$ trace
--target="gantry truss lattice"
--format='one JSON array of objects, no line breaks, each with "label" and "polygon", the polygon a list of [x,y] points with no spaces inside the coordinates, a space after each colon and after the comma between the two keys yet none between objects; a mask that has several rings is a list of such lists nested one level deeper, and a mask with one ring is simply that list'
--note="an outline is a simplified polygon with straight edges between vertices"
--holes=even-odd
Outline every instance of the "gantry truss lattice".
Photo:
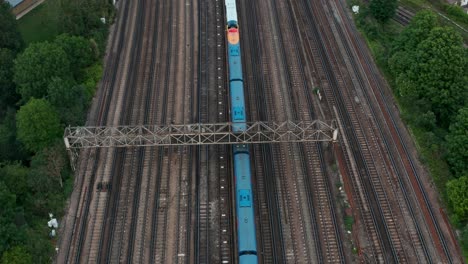
[{"label": "gantry truss lattice", "polygon": [[199,145],[232,144],[270,143],[293,142],[303,142],[336,141],[338,130],[336,129],[333,121],[329,124],[319,120],[309,121],[259,122],[247,122],[245,131],[241,132],[234,132],[234,127],[240,124],[228,122],[224,123],[171,125],[148,125],[107,127],[103,126],[99,127],[69,127],[65,129],[64,139],[66,147],[69,151],[71,162],[73,169],[78,157],[80,149],[89,148],[118,147],[168,146],[175,145]]},{"label": "gantry truss lattice", "polygon": [[332,122],[329,124],[319,120],[312,121],[300,121],[296,122],[292,121],[276,122],[250,122],[246,123],[246,129],[242,132],[234,132],[233,126],[239,126],[239,124],[229,122],[225,123],[199,124],[167,125],[143,125],[135,126],[97,127],[70,127],[66,128],[64,138],[67,149],[95,148],[100,147],[130,147],[153,146],[186,145],[240,144],[265,143],[327,141],[331,141],[336,140],[337,131]]}]

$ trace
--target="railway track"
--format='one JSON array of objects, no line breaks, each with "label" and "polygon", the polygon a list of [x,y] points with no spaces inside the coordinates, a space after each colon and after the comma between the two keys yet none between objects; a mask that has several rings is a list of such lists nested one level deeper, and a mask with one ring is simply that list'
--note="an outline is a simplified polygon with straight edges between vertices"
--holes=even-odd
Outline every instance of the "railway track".
[{"label": "railway track", "polygon": [[[304,145],[288,145],[284,144],[279,151],[277,146],[264,146],[260,148],[254,147],[254,160],[256,171],[255,183],[257,183],[256,191],[258,198],[257,215],[262,224],[257,225],[262,229],[259,246],[265,253],[260,260],[271,264],[270,252],[274,252],[275,259],[280,263],[297,261],[306,262],[322,259],[320,248],[314,241],[320,241],[317,229],[319,229],[312,203],[311,190],[305,187],[306,175],[310,172],[303,157]],[[299,59],[292,54],[285,55],[297,47],[297,43],[287,44],[295,40],[292,35],[282,36],[287,30],[287,26],[292,27],[291,14],[284,14],[286,7],[283,3],[272,1],[269,7],[241,6],[241,37],[247,44],[242,44],[245,53],[248,61],[250,54],[252,67],[246,66],[248,75],[252,78],[255,85],[247,85],[249,101],[256,102],[250,104],[250,111],[253,117],[262,120],[272,119],[278,120],[299,118],[298,99],[294,94],[308,89],[303,87],[304,83],[303,70],[299,65]],[[342,259],[343,255],[341,241],[336,237],[337,233],[329,236],[330,246],[324,259],[332,259],[331,255],[335,254],[336,259]],[[334,216],[330,215],[329,220],[322,217],[321,224],[329,223],[335,228],[336,222]],[[274,83],[279,83],[291,89],[279,89],[271,96]],[[257,25],[269,25],[268,29],[274,37],[260,32],[262,27]],[[265,57],[274,57],[277,63],[270,63]],[[263,14],[255,13],[255,9],[262,10]],[[256,35],[261,35],[261,40],[256,39]],[[300,105],[308,107],[310,102]],[[268,47],[269,43],[274,43],[273,47]],[[242,17],[244,13],[250,20]],[[331,247],[333,239],[335,248]],[[280,17],[279,12],[284,12]],[[262,165],[263,162],[270,165]],[[272,181],[272,177],[278,178]],[[273,11],[267,12],[268,8]],[[280,71],[277,75],[275,71]]]},{"label": "railway track", "polygon": [[410,22],[412,18],[415,14],[412,12],[406,9],[399,5],[393,18],[395,21],[403,26],[407,26]]},{"label": "railway track", "polygon": [[[360,76],[359,65],[355,63],[354,56],[347,45],[350,41],[345,39],[343,31],[339,25],[347,25],[335,12],[326,10],[305,15],[324,22],[310,22],[309,25],[319,24],[328,26],[320,28],[323,32],[319,34],[319,30],[312,28],[304,34],[311,43],[315,43],[316,48],[312,48],[310,44],[305,53],[314,64],[315,70],[319,77],[319,81],[324,91],[329,105],[337,105],[340,118],[347,130],[353,128],[353,133],[348,133],[348,149],[354,154],[347,157],[347,164],[351,171],[355,175],[352,183],[354,187],[354,195],[369,236],[370,245],[374,245],[372,252],[368,252],[367,257],[372,258],[376,261],[396,261],[403,262],[428,261],[427,246],[420,242],[422,236],[419,223],[415,222],[412,210],[408,210],[408,198],[405,190],[394,175],[396,170],[400,172],[392,157],[387,158],[390,147],[386,142],[381,140],[383,130],[372,117],[366,117],[368,110],[364,110],[370,102],[369,95],[363,96],[367,101],[357,100],[363,95],[361,90],[350,92],[344,87],[364,87],[366,84]],[[333,10],[333,3],[327,2],[308,10],[317,10],[328,5],[328,10]],[[339,61],[338,57],[345,60],[340,64],[348,68],[336,66],[332,61]],[[405,219],[404,225],[396,225],[396,219]],[[358,179],[365,174],[370,175],[370,182],[365,182],[369,177]],[[351,98],[347,103],[346,100],[340,102],[340,98]],[[339,91],[334,91],[333,87],[340,87]],[[356,140],[362,142],[358,145],[354,145]],[[371,115],[376,116],[375,111],[370,111]],[[366,126],[359,120],[366,120]],[[360,119],[352,116],[362,116]],[[342,104],[346,108],[340,109]],[[410,241],[409,245],[403,241]],[[334,80],[335,76],[341,76]],[[355,126],[360,130],[354,130]]]},{"label": "railway track", "polygon": [[[230,148],[226,146],[202,146],[197,149],[197,206],[196,257],[196,263],[235,263],[235,242],[233,222],[232,197],[232,176],[230,164]],[[199,15],[200,35],[199,41],[200,51],[199,61],[198,116],[198,122],[204,123],[227,122],[229,117],[227,94],[226,54],[224,14],[224,1],[211,2],[203,0],[199,4]]]},{"label": "railway track", "polygon": [[[135,249],[136,231],[137,223],[136,221],[138,213],[142,210],[138,206],[140,199],[142,181],[148,176],[142,174],[148,170],[150,153],[146,150],[142,148],[136,148],[123,153],[123,156],[117,164],[123,163],[122,169],[115,172],[113,185],[115,189],[112,194],[108,208],[109,224],[105,226],[105,231],[104,235],[101,239],[101,262],[118,261],[129,261],[133,259],[134,251],[138,251],[137,256],[141,255],[141,250],[138,243]],[[148,94],[150,89],[146,89],[149,76],[148,70],[142,67],[145,65],[150,65],[150,54],[152,51],[151,45],[147,42],[153,40],[153,38],[142,39],[146,35],[152,35],[153,29],[144,25],[151,24],[151,13],[154,9],[154,6],[146,6],[146,2],[140,1],[139,4],[138,29],[135,34],[134,41],[136,45],[134,59],[131,68],[136,69],[136,73],[130,76],[127,86],[140,86],[144,89],[126,89],[127,97],[126,103],[127,115],[119,122],[133,124],[143,122],[147,117],[147,113],[144,108],[150,104]]]},{"label": "railway track", "polygon": [[[375,165],[375,158],[372,153],[376,148],[371,149],[367,127],[362,124],[357,117],[359,109],[356,109],[350,100],[346,100],[343,98],[353,98],[353,96],[344,94],[347,91],[343,89],[325,89],[326,98],[330,105],[335,105],[337,106],[341,121],[347,129],[351,129],[351,133],[347,135],[355,163],[358,169],[355,173],[354,178],[355,183],[358,190],[363,190],[360,194],[362,202],[364,206],[361,211],[362,217],[367,229],[371,235],[372,245],[374,254],[370,254],[377,261],[384,261],[390,259],[397,261],[405,261],[405,257],[392,210],[387,195],[379,178],[379,170]],[[336,66],[329,63],[336,60],[334,48],[330,46],[333,41],[328,36],[324,43],[328,43],[327,52],[322,51],[320,55],[327,64],[324,66],[330,68],[325,71],[327,81],[331,83],[331,87],[346,87],[343,77],[343,72]],[[324,14],[314,13],[315,17],[327,21]],[[323,38],[321,35],[316,33],[314,38]],[[331,70],[333,68],[339,70]],[[390,248],[390,252],[386,251]]]},{"label": "railway track", "polygon": [[[380,154],[379,158],[386,161],[386,165],[389,169],[389,182],[399,182],[399,186],[390,183],[391,188],[400,212],[399,219],[404,219],[405,231],[409,233],[409,237],[404,240],[408,240],[416,254],[417,259],[410,261],[419,261],[417,262],[431,261],[427,247],[423,243],[424,239],[418,223],[417,223],[413,212],[418,209],[412,207],[408,202],[410,198],[405,188],[401,183],[401,179],[395,174],[394,170],[398,170],[398,165],[394,162],[390,162],[385,155]],[[354,58],[355,57],[350,48],[348,43],[352,43],[352,40],[350,40],[348,30],[338,27],[338,31],[349,40],[343,43],[350,60],[353,65],[352,67],[355,71],[356,78],[359,83],[360,87],[364,88],[366,84],[360,73],[356,70],[360,68]],[[375,118],[377,124],[375,125],[374,134],[377,137],[382,139],[383,143],[382,142],[378,145],[384,145],[385,150],[377,149],[376,153],[391,153],[386,139],[383,132],[383,126],[380,121],[380,118]],[[370,109],[366,112],[371,112],[374,117],[378,116],[377,110],[375,111],[373,103],[369,103]],[[366,89],[362,89],[367,102],[371,102]],[[367,76],[372,76],[372,75],[367,72]],[[374,139],[374,141],[379,141],[379,139]],[[336,11],[338,8],[334,7]],[[344,19],[343,15],[340,16]],[[391,155],[389,158],[392,159]]]},{"label": "railway track", "polygon": [[[309,204],[310,212],[310,219],[305,225],[306,228],[314,228],[305,234],[313,234],[313,237],[308,240],[321,241],[321,246],[316,244],[314,248],[308,248],[309,252],[314,252],[313,261],[321,261],[337,263],[345,260],[339,228],[334,210],[334,203],[328,180],[329,176],[326,175],[325,162],[322,156],[322,148],[321,144],[297,144],[297,153],[296,158],[302,169],[307,176],[302,179],[298,176],[298,186],[306,186],[303,196]],[[300,56],[299,52],[293,53],[286,58],[290,58],[289,66],[293,80],[290,86],[290,104],[295,106],[293,109],[294,114],[293,118],[299,120],[306,120],[318,118],[313,109],[315,108],[311,98],[312,84],[308,84],[306,78],[306,71],[304,68],[304,58]],[[297,7],[295,11],[293,5],[299,3],[290,1],[291,2],[283,2],[283,8],[288,16],[280,20],[288,22],[281,24],[290,26],[283,32],[288,32],[285,51],[297,51],[301,50],[301,45],[302,41],[297,33],[296,28],[306,28],[307,23],[301,25],[295,14],[303,7]],[[311,208],[319,208],[316,211]]]},{"label": "railway track", "polygon": [[[365,49],[365,45],[351,36],[351,27],[343,22],[345,18],[335,2],[285,1],[272,0],[261,2],[242,2],[239,6],[248,116],[253,120],[315,119],[319,116],[326,117],[336,107],[341,126],[345,131],[341,148],[344,154],[344,166],[351,177],[353,201],[359,220],[367,234],[360,253],[361,260],[376,262],[453,262],[449,243],[428,198],[394,115],[383,93],[382,81],[376,78],[377,71],[368,57],[359,54],[356,49]],[[74,192],[69,217],[65,223],[69,237],[61,239],[62,250],[57,259],[59,263],[101,262],[154,263],[178,262],[189,263],[193,260],[199,263],[236,263],[234,203],[230,148],[223,146],[200,147],[111,149],[82,152],[77,179],[78,191]],[[116,30],[113,35],[99,98],[100,107],[93,106],[96,117],[90,119],[89,124],[109,124],[225,122],[228,116],[225,51],[224,10],[223,1],[172,2],[139,0],[119,3],[122,7]],[[252,146],[253,181],[259,260],[264,263],[282,263],[347,262],[354,258],[347,254],[341,217],[337,212],[332,182],[324,157],[329,145],[307,143]],[[319,85],[327,101],[321,103],[314,99],[312,87]],[[441,255],[436,257],[433,248]]]},{"label": "railway track", "polygon": [[[89,230],[94,230],[94,226],[87,226],[88,223],[89,209],[95,207],[90,205],[95,195],[95,190],[109,177],[108,173],[103,174],[101,169],[101,174],[98,174],[98,168],[104,167],[100,157],[108,157],[113,150],[99,151],[98,149],[96,152],[92,151],[92,155],[84,157],[94,158],[94,162],[86,162],[89,166],[83,169],[84,174],[78,174],[77,179],[78,186],[82,187],[73,193],[79,204],[70,207],[70,212],[76,211],[75,218],[72,213],[70,215],[72,219],[67,220],[73,224],[67,228],[63,237],[71,238],[68,240],[62,240],[60,244],[61,248],[70,249],[61,251],[57,258],[58,262],[64,263],[69,262],[78,262],[83,254],[84,238]],[[102,83],[104,89],[101,88],[100,97],[106,99],[100,108],[94,107],[94,111],[98,113],[97,118],[89,118],[88,123],[95,124],[100,124],[108,122],[108,120],[115,120],[114,111],[108,111],[116,106],[110,103],[109,97],[114,93],[114,87],[119,85],[122,80],[115,78],[116,77],[108,72],[117,71],[117,67],[112,64],[118,61],[122,61],[125,68],[128,64],[128,59],[119,52],[114,52],[122,49],[125,43],[122,34],[113,34],[114,40],[114,44],[111,48],[112,53],[108,57],[108,61],[107,68],[111,70],[106,71]],[[129,12],[135,12],[135,10],[128,8],[128,4],[125,3],[122,19],[118,19],[118,25],[119,31],[123,31],[127,23],[126,22],[129,16]],[[94,199],[98,201],[102,204],[102,199]],[[108,167],[105,172],[110,172]],[[90,249],[85,245],[85,250]],[[98,198],[102,193],[98,192]],[[128,24],[133,24],[132,20]]]},{"label": "railway track", "polygon": [[[70,250],[58,258],[60,263],[97,262],[147,262],[168,254],[172,260],[174,255],[190,257],[193,251],[188,243],[193,236],[190,232],[191,206],[188,202],[193,191],[191,170],[193,163],[187,151],[183,150],[168,154],[178,159],[177,165],[169,164],[164,148],[136,148],[128,150],[105,149],[88,158],[95,162],[88,162],[87,170],[80,194],[81,198],[76,210],[80,215],[75,218],[73,230],[77,230],[68,242]],[[196,10],[180,1],[174,3],[152,2],[141,0],[136,2],[124,1],[116,31],[112,35],[114,44],[111,48],[102,85],[107,88],[99,91],[101,108],[93,106],[99,117],[91,120],[97,124],[118,124],[161,123],[166,122],[166,112],[168,106],[173,107],[167,115],[170,122],[189,123],[193,114],[193,99],[185,96],[185,83],[180,83],[185,69],[191,69],[195,58],[192,42],[196,32],[186,30],[192,28]],[[173,203],[169,202],[163,217],[154,212],[154,208],[163,209],[159,205],[161,198],[174,199]],[[179,21],[178,25],[174,27],[171,17],[158,16],[174,6],[174,20]],[[154,221],[158,221],[178,223],[167,230]],[[180,39],[186,36],[187,40],[182,43],[170,44],[173,39]],[[166,235],[170,239],[155,241],[156,236]],[[158,190],[166,181],[169,188]],[[179,193],[177,187],[185,184],[183,191]],[[172,67],[163,67],[160,62],[165,62]],[[192,74],[188,79],[193,88]],[[172,26],[164,28],[164,23]],[[154,157],[159,162],[151,162]],[[172,90],[168,87],[179,87]],[[175,175],[168,175],[172,171]],[[187,103],[191,104],[185,109]],[[188,51],[179,55],[184,50]]]},{"label": "railway track", "polygon": [[[432,240],[440,255],[444,255],[447,259],[442,261],[453,262],[452,254],[457,252],[450,252],[449,248],[456,249],[456,241],[449,241],[455,245],[449,246],[447,240],[444,236],[440,223],[443,223],[442,216],[438,215],[439,221],[431,206],[428,196],[424,187],[416,165],[408,148],[409,143],[405,143],[404,131],[398,121],[392,108],[391,101],[383,98],[388,97],[392,95],[385,94],[386,88],[383,80],[379,78],[378,71],[375,65],[371,60],[370,56],[362,51],[365,46],[361,39],[351,38],[351,32],[356,30],[348,25],[345,30],[350,44],[357,48],[355,52],[361,51],[362,54],[357,54],[356,57],[361,63],[362,70],[366,73],[365,77],[369,77],[366,81],[372,83],[369,89],[365,90],[364,94],[367,100],[371,101],[374,97],[375,103],[370,105],[370,111],[376,116],[381,113],[382,118],[377,118],[378,126],[378,131],[380,134],[387,152],[392,154],[389,158],[393,166],[398,169],[401,176],[397,178],[400,187],[403,191],[404,199],[410,208],[411,216],[417,229],[414,233],[413,237],[417,237],[421,240],[414,242],[415,246],[420,253],[420,255],[424,255],[426,261],[432,262],[433,260],[430,255],[431,250],[428,250],[424,244]],[[427,222],[426,226],[430,231],[433,238],[424,240],[421,230],[419,230],[419,224],[415,221],[416,217],[413,212],[418,211],[419,207]],[[418,205],[413,205],[410,201],[417,198]],[[403,179],[407,179],[410,183],[405,184]],[[411,199],[410,193],[417,197]],[[397,146],[393,150],[392,146]]]},{"label": "railway track", "polygon": [[[95,248],[101,252],[101,262],[120,262],[127,261],[132,258],[135,232],[135,220],[138,207],[141,183],[144,163],[149,163],[145,160],[143,148],[133,148],[128,150],[124,149],[118,158],[119,162],[115,163],[116,167],[122,166],[123,170],[116,170],[112,182],[114,189],[111,194],[109,203],[105,217],[109,220],[108,224],[103,226],[103,235],[100,240],[100,246]],[[137,27],[133,36],[133,41],[136,46],[130,68],[136,69],[136,73],[131,75],[126,86],[135,86],[143,84],[147,76],[141,66],[149,64],[147,53],[146,44],[142,36],[149,34],[150,29],[143,26],[149,24],[151,7],[147,6],[147,2],[139,1],[136,22]],[[126,89],[125,93],[124,104],[124,109],[129,109],[121,118],[119,123],[130,124],[139,123],[143,121],[145,113],[142,108],[149,103],[144,103],[145,97],[145,89]]]},{"label": "railway track", "polygon": [[[282,156],[277,160],[278,164],[286,164],[281,178],[281,186],[285,186],[286,208],[290,208],[287,213],[289,217],[288,221],[291,231],[291,238],[293,247],[293,251],[287,254],[287,258],[288,262],[314,262],[320,253],[308,247],[312,245],[314,249],[319,249],[316,245],[317,240],[312,238],[313,231],[309,229],[317,229],[317,224],[314,218],[310,218],[309,214],[304,213],[310,211],[304,183],[306,170],[304,166],[304,160],[300,155],[303,149],[301,145],[297,144],[282,144],[283,150]],[[302,89],[302,76],[299,71],[299,63],[293,51],[295,47],[296,42],[290,31],[291,27],[291,20],[284,2],[278,1],[272,1],[272,19],[275,21],[273,25],[278,31],[272,33],[278,36],[276,53],[278,54],[279,65],[283,72],[284,83],[281,92],[279,109],[284,107],[286,116],[282,116],[277,112],[276,117],[280,120],[287,119],[298,120],[298,115],[293,94]],[[290,162],[286,161],[286,157],[291,158]],[[296,218],[293,212],[298,213]]]},{"label": "railway track", "polygon": [[[275,174],[272,166],[266,166],[263,164],[273,164],[272,149],[271,145],[253,145],[251,153],[252,153],[253,170],[252,177],[257,221],[257,231],[258,255],[260,263],[284,263],[285,254],[286,254],[282,241],[281,217],[279,213],[279,198],[276,189],[276,181],[270,176]],[[263,52],[258,32],[260,23],[257,9],[247,5],[239,4],[239,11],[241,42],[242,53],[246,55],[243,60],[245,69],[244,74],[244,82],[246,89],[245,95],[247,104],[246,104],[248,116],[254,120],[267,120],[268,112],[270,110],[267,105],[272,103],[271,96],[267,96],[267,91],[270,87],[268,75],[268,67],[265,56],[262,56]]]}]

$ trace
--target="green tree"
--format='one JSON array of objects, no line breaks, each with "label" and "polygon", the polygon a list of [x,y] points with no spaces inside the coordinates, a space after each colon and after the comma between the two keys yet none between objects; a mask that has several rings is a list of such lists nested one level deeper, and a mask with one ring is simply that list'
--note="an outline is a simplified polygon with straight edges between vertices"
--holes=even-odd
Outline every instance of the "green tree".
[{"label": "green tree", "polygon": [[16,235],[16,227],[14,223],[13,223],[15,215],[16,205],[16,197],[9,189],[3,181],[0,181],[0,234],[0,255],[15,241]]},{"label": "green tree", "polygon": [[100,20],[102,13],[103,7],[107,5],[107,1],[78,0],[80,1],[62,1],[61,4],[62,13],[61,14],[61,22],[62,32],[74,35],[87,37],[91,36],[94,31],[106,27]]},{"label": "green tree", "polygon": [[459,177],[464,175],[468,175],[468,110],[468,106],[459,110],[458,114],[454,121],[450,126],[449,131],[450,131],[446,138],[448,151],[447,158],[452,170],[454,171],[455,175]]},{"label": "green tree", "polygon": [[4,182],[11,192],[15,194],[19,203],[22,204],[24,201],[28,191],[27,178],[29,173],[29,169],[23,166],[18,162],[8,163],[0,164],[0,180]]},{"label": "green tree", "polygon": [[416,48],[418,44],[427,38],[431,31],[434,27],[438,26],[438,22],[437,15],[431,11],[425,10],[417,13],[411,20],[408,26],[404,28],[404,29],[394,41],[392,44],[392,54],[399,51],[410,51]]},{"label": "green tree", "polygon": [[17,22],[14,16],[11,11],[11,7],[9,3],[5,1],[0,1],[0,48],[6,48],[11,50],[16,53],[16,52],[20,51],[23,46],[23,41],[19,32],[17,28]]},{"label": "green tree", "polygon": [[9,108],[4,118],[2,123],[0,123],[0,161],[4,161],[8,160],[12,161],[17,160],[27,160],[29,156],[23,145],[17,140],[16,117],[16,110],[12,108]]},{"label": "green tree", "polygon": [[420,106],[422,112],[432,111],[436,115],[438,123],[443,127],[447,127],[452,117],[456,115],[456,111],[464,104],[467,93],[465,85],[468,80],[464,74],[464,70],[468,65],[467,54],[462,45],[462,40],[458,33],[450,28],[434,27],[425,40],[419,43],[414,51],[409,51],[395,54],[390,61],[390,65],[394,73],[396,73],[396,82],[400,95],[406,98],[407,101]]},{"label": "green tree", "polygon": [[85,118],[85,114],[87,105],[85,97],[85,87],[82,85],[75,85],[72,80],[63,80],[59,78],[53,78],[51,82],[48,87],[48,96],[47,98],[60,114],[61,121],[66,125],[79,125],[83,124]]},{"label": "green tree", "polygon": [[40,225],[36,225],[33,229],[29,229],[27,233],[28,240],[25,243],[28,250],[33,257],[34,264],[42,264],[42,263],[46,264],[53,263],[53,259],[51,257],[55,252],[54,248],[47,235],[49,231],[48,227],[45,225],[46,219],[42,219],[43,222],[40,223]]},{"label": "green tree", "polygon": [[50,182],[48,185],[55,189],[58,187],[63,188],[63,176],[64,172],[68,167],[68,159],[66,151],[63,143],[60,139],[53,144],[45,148],[39,152],[35,155],[32,161],[32,167],[35,173],[41,173],[50,177],[54,183]]},{"label": "green tree", "polygon": [[416,55],[415,68],[410,70],[408,75],[409,79],[417,85],[416,90],[419,90],[419,97],[423,98],[430,103],[432,111],[436,114],[443,126],[447,126],[450,120],[464,104],[467,93],[466,84],[468,80],[465,74],[465,70],[468,66],[468,62],[465,51],[463,47],[461,36],[454,30],[448,27],[437,27],[432,30],[427,39],[421,42],[416,49]]},{"label": "green tree", "polygon": [[21,94],[23,102],[28,101],[31,97],[40,98],[44,97],[47,92],[47,87],[50,81],[53,77],[57,77],[65,79],[70,77],[70,64],[66,54],[61,47],[53,43],[41,42],[41,43],[32,43],[23,53],[19,55],[15,61],[14,72],[14,80],[17,85],[18,93]]},{"label": "green tree", "polygon": [[20,246],[16,246],[12,248],[11,248],[5,252],[4,253],[1,259],[0,263],[3,264],[28,264],[33,263],[32,257],[24,247]]},{"label": "green tree", "polygon": [[44,148],[49,145],[63,134],[63,132],[57,112],[49,102],[44,99],[37,99],[33,98],[25,105],[21,107],[17,114],[18,139],[21,140],[28,150],[36,152]]},{"label": "green tree", "polygon": [[369,6],[370,11],[374,18],[375,17],[379,22],[383,23],[386,22],[394,16],[395,14],[396,9],[398,5],[397,0],[371,0]]},{"label": "green tree", "polygon": [[0,121],[6,113],[7,108],[14,106],[17,101],[19,100],[19,96],[16,92],[15,83],[14,85],[13,78],[14,54],[10,49],[0,48],[0,95],[1,93],[0,100]]},{"label": "green tree", "polygon": [[92,47],[91,42],[83,37],[79,36],[71,36],[67,34],[63,34],[56,37],[55,43],[63,49],[67,55],[69,61],[73,72],[75,77],[79,76],[81,70],[91,65],[95,60],[95,52]]},{"label": "green tree", "polygon": [[438,22],[436,14],[430,11],[420,11],[412,19],[410,23],[399,35],[393,42],[390,54],[392,57],[389,62],[394,74],[397,75],[404,71],[410,66],[413,61],[412,54],[418,45],[429,36],[432,29],[438,25]]},{"label": "green tree", "polygon": [[447,194],[450,204],[453,209],[454,213],[458,216],[460,220],[466,220],[468,216],[468,176],[465,176],[449,181],[446,186],[447,188]]}]

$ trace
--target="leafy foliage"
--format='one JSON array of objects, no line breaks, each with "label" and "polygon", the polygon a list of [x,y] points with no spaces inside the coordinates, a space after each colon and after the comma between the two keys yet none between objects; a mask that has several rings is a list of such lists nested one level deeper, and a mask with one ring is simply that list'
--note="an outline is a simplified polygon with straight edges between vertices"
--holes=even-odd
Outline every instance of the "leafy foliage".
[{"label": "leafy foliage", "polygon": [[61,189],[63,186],[63,175],[67,169],[68,161],[67,155],[63,144],[61,140],[57,140],[54,144],[45,148],[41,151],[37,153],[34,157],[32,161],[32,168],[35,174],[43,174],[49,178],[47,186],[34,186],[30,186],[40,192],[47,192],[49,188],[56,189],[54,188]]},{"label": "leafy foliage", "polygon": [[461,177],[459,176],[468,175],[468,111],[468,107],[460,109],[456,118],[450,126],[450,132],[447,136],[448,160],[456,176]]},{"label": "leafy foliage", "polygon": [[103,24],[100,20],[99,10],[100,10],[100,1],[82,0],[78,1],[62,1],[62,9],[63,13],[61,18],[62,32],[68,33],[72,35],[81,36],[90,36],[89,34],[95,30],[100,28],[104,28]]},{"label": "leafy foliage", "polygon": [[15,115],[17,110],[9,108],[2,123],[0,125],[0,161],[4,161],[9,160],[9,161],[18,160],[25,160],[28,158],[28,154],[25,150],[23,145],[17,140],[16,135],[17,133]]},{"label": "leafy foliage", "polygon": [[3,181],[0,181],[0,204],[2,205],[0,208],[0,253],[8,249],[9,245],[15,244],[19,242],[18,240],[21,240],[22,237],[18,234],[20,231],[16,224],[15,226],[16,206],[16,195],[13,193],[11,191]]},{"label": "leafy foliage", "polygon": [[395,14],[396,9],[398,5],[397,0],[371,0],[369,6],[370,11],[375,18],[380,22],[386,22],[394,16]]},{"label": "leafy foliage", "polygon": [[29,264],[33,263],[32,257],[28,252],[26,248],[22,246],[15,246],[4,253],[1,259],[0,263],[3,264]]},{"label": "leafy foliage", "polygon": [[458,21],[463,23],[468,24],[468,15],[460,6],[451,4],[445,4],[444,7],[445,11],[454,18]]},{"label": "leafy foliage", "polygon": [[[61,137],[63,130],[60,122],[67,124],[80,125],[84,123],[86,108],[94,94],[98,82],[102,74],[102,65],[96,62],[103,53],[108,27],[100,21],[100,17],[106,17],[108,22],[112,21],[113,7],[108,1],[81,0],[75,1],[49,0],[35,11],[41,11],[24,25],[34,37],[27,39],[31,42],[47,39],[56,39],[51,42],[34,43],[21,53],[23,43],[16,29],[16,20],[12,17],[9,6],[0,0],[0,168],[0,263],[51,263],[54,252],[53,241],[48,236],[49,230],[45,224],[51,211],[60,217],[73,184],[73,179]],[[58,31],[68,33],[55,37]],[[38,34],[38,27],[42,28]],[[24,105],[18,110],[20,104]]]},{"label": "leafy foliage", "polygon": [[107,26],[101,22],[100,18],[102,17],[106,18],[108,22],[112,21],[114,13],[114,6],[108,1],[79,0],[77,1],[63,1],[57,0],[61,11],[59,21],[60,19],[61,32],[70,34],[71,35],[82,36],[96,41],[99,50],[103,51],[107,34]]},{"label": "leafy foliage", "polygon": [[0,119],[3,118],[6,113],[7,107],[13,107],[15,103],[19,100],[19,97],[15,90],[16,88],[13,79],[14,52],[9,49],[0,48],[0,95],[1,93],[0,100]]},{"label": "leafy foliage", "polygon": [[[364,34],[376,58],[388,58],[387,62],[378,64],[387,75],[400,105],[402,116],[409,126],[416,140],[421,152],[421,157],[431,173],[433,181],[439,189],[442,199],[447,202],[451,211],[451,221],[458,226],[465,226],[461,239],[466,256],[468,256],[468,217],[466,212],[464,191],[466,192],[465,180],[460,177],[468,177],[466,170],[467,148],[468,144],[466,140],[468,123],[466,111],[467,105],[466,99],[468,91],[466,87],[468,80],[464,71],[468,65],[468,51],[462,45],[460,36],[452,29],[441,27],[437,16],[430,11],[420,11],[401,32],[401,28],[392,28],[390,23],[376,27],[378,29],[385,27],[385,31],[369,31],[369,27],[362,27],[373,20],[360,15],[355,15],[357,25]],[[383,47],[379,52],[388,51],[384,56],[378,54],[371,46],[376,43]]]},{"label": "leafy foliage", "polygon": [[44,99],[36,99],[32,98],[26,105],[22,106],[18,112],[17,117],[18,137],[24,144],[28,150],[37,152],[50,144],[56,139],[60,137],[63,133],[57,113],[50,103]]},{"label": "leafy foliage", "polygon": [[428,37],[432,29],[436,27],[438,24],[437,16],[433,12],[429,11],[421,11],[416,14],[412,19],[410,24],[399,34],[398,38],[394,39],[392,45],[392,49],[391,56],[398,52],[409,52],[415,49],[418,45],[420,43]]},{"label": "leafy foliage", "polygon": [[59,78],[53,78],[48,88],[48,100],[57,110],[60,115],[60,118],[63,124],[70,125],[79,125],[83,124],[85,116],[84,114],[86,110],[87,104],[85,96],[85,87],[82,85],[77,85],[71,80],[63,80]]},{"label": "leafy foliage", "polygon": [[26,230],[29,231],[26,233],[28,238],[27,242],[25,243],[29,253],[33,256],[34,264],[42,264],[42,263],[46,264],[53,263],[51,256],[55,253],[54,248],[47,234],[48,234],[49,230],[43,222],[37,224],[30,229]]},{"label": "leafy foliage", "polygon": [[71,69],[75,77],[79,77],[80,70],[89,66],[93,63],[95,59],[94,55],[95,53],[91,45],[91,42],[83,37],[79,36],[72,36],[67,34],[63,34],[58,36],[55,40],[55,44],[61,47],[65,52],[69,60]]},{"label": "leafy foliage", "polygon": [[466,220],[468,216],[468,176],[464,176],[457,179],[452,180],[447,183],[447,192],[449,200],[455,214],[462,220]]},{"label": "leafy foliage", "polygon": [[16,19],[13,15],[10,10],[11,6],[5,1],[0,1],[0,48],[4,48],[9,49],[15,53],[21,50],[23,45],[23,41],[17,27]]},{"label": "leafy foliage", "polygon": [[416,49],[416,58],[415,68],[408,71],[408,78],[417,85],[414,90],[419,93],[418,97],[422,98],[430,104],[432,110],[440,120],[440,124],[445,125],[449,124],[451,117],[456,115],[457,110],[464,105],[467,94],[466,85],[468,81],[464,72],[468,65],[468,61],[463,47],[461,37],[451,28],[436,27],[431,32],[427,39],[421,42]]},{"label": "leafy foliage", "polygon": [[97,63],[96,63],[91,66],[85,69],[84,70],[84,75],[83,80],[84,78],[85,92],[85,96],[88,102],[89,101],[90,101],[94,95],[99,81],[100,80],[103,73],[103,69],[101,64]]},{"label": "leafy foliage", "polygon": [[28,189],[27,180],[29,172],[28,168],[24,167],[18,162],[10,163],[0,164],[0,180],[4,182],[11,192],[15,194],[20,203],[24,202]]},{"label": "leafy foliage", "polygon": [[430,111],[434,113],[438,124],[447,128],[452,116],[456,116],[456,111],[465,104],[467,93],[465,85],[468,81],[463,71],[468,65],[468,60],[463,46],[461,37],[452,28],[444,27],[433,27],[435,20],[431,15],[425,13],[416,20],[416,25],[411,25],[408,30],[404,32],[395,45],[395,53],[389,61],[390,68],[395,75],[398,92],[406,101],[410,102],[422,113]]},{"label": "leafy foliage", "polygon": [[57,77],[64,79],[70,77],[70,63],[66,54],[61,47],[53,43],[44,42],[40,43],[32,43],[23,53],[19,55],[15,61],[14,74],[14,80],[18,87],[18,91],[21,95],[24,103],[32,97],[41,98],[45,96],[47,92],[47,87],[52,78]]}]

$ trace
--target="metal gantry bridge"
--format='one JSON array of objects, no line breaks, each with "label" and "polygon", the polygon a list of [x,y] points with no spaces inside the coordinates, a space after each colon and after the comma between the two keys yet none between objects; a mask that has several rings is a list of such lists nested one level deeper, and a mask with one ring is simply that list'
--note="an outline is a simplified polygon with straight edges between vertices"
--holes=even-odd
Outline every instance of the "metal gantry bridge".
[{"label": "metal gantry bridge", "polygon": [[229,144],[279,143],[284,142],[315,142],[336,141],[338,131],[333,121],[329,123],[318,120],[310,121],[258,122],[247,122],[245,131],[239,132],[234,132],[234,126],[239,126],[239,123],[226,122],[226,123],[154,125],[121,126],[109,127],[104,126],[90,127],[68,127],[65,129],[64,140],[66,147],[71,153],[72,165],[79,154],[79,150],[85,148],[124,147],[163,146],[169,146]]}]

